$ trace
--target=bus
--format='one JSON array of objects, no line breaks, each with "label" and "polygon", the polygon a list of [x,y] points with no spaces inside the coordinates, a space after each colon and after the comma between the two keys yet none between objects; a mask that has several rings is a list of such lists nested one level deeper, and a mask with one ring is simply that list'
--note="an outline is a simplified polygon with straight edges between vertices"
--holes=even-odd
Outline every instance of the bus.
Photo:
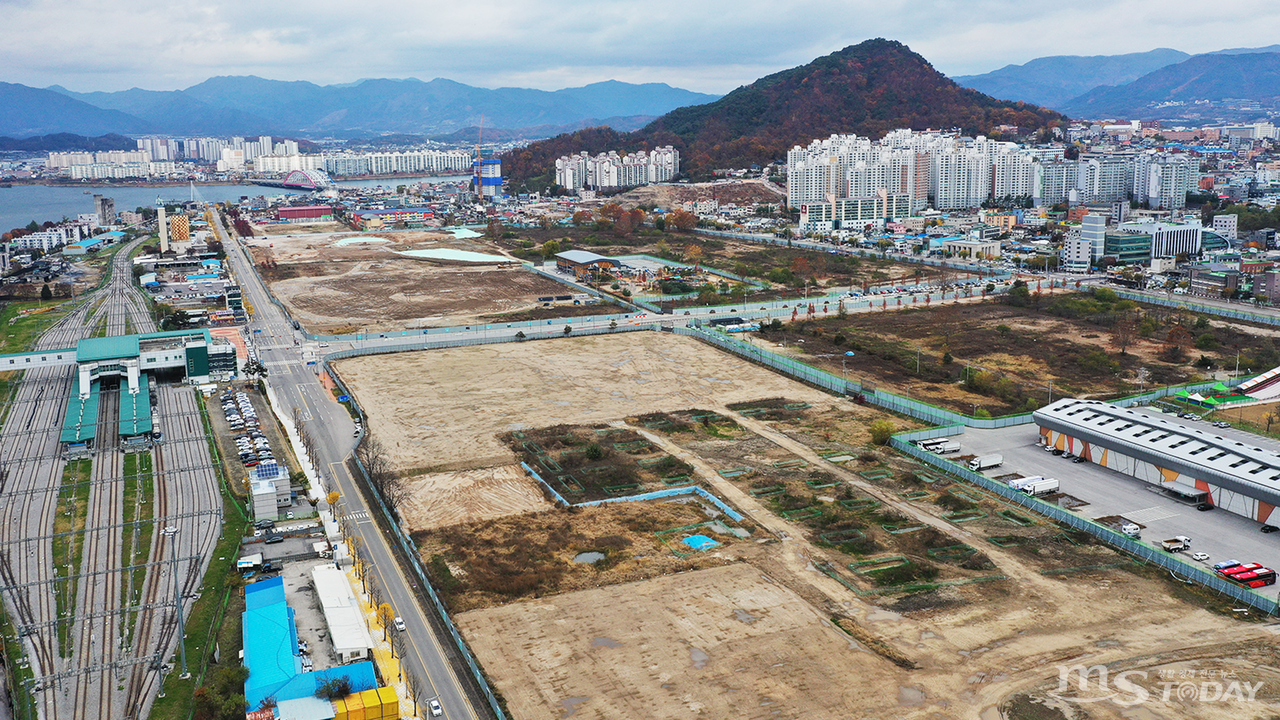
[{"label": "bus", "polygon": [[1274,585],[1277,579],[1276,572],[1257,563],[1244,564],[1224,569],[1220,574],[1226,579],[1246,587],[1255,588]]}]

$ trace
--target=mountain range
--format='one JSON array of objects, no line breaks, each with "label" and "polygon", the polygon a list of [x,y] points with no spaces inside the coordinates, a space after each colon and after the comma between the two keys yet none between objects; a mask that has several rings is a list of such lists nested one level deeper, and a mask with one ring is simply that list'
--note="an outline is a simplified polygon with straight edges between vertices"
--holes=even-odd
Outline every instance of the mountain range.
[{"label": "mountain range", "polygon": [[[1056,56],[1039,58],[1022,65],[1009,65],[987,74],[953,77],[957,83],[1000,98],[1037,103],[1073,115],[1095,117],[1098,113],[1155,119],[1172,111],[1159,111],[1150,104],[1184,100],[1221,100],[1227,98],[1266,100],[1280,96],[1280,87],[1266,73],[1271,60],[1254,57],[1280,53],[1280,44],[1257,48],[1234,48],[1193,56],[1177,50],[1162,48],[1146,52],[1107,56]],[[1262,72],[1257,82],[1248,76]]]},{"label": "mountain range", "polygon": [[[1063,111],[1075,117],[1123,117],[1131,119],[1158,119],[1185,116],[1187,111],[1180,103],[1194,104],[1198,100],[1219,101],[1229,99],[1280,102],[1280,52],[1199,55],[1177,64],[1160,68],[1126,85],[1098,87],[1061,105]],[[1224,114],[1221,108],[1209,108],[1211,114]]]},{"label": "mountain range", "polygon": [[609,81],[555,91],[509,88],[485,89],[438,78],[430,81],[369,79],[349,84],[322,86],[307,82],[275,81],[252,76],[215,77],[184,90],[154,91],[135,88],[117,92],[76,93],[56,85],[45,89],[0,82],[0,135],[20,137],[66,132],[89,135],[116,132],[126,134],[220,135],[292,134],[340,136],[373,136],[383,133],[443,134],[482,124],[492,128],[525,128],[545,126],[548,133],[576,126],[613,122],[633,128],[676,107],[715,100],[717,96],[675,88],[661,83],[635,84]]},{"label": "mountain range", "polygon": [[589,129],[531,144],[504,155],[504,171],[516,180],[539,178],[533,184],[545,184],[556,158],[570,152],[630,151],[670,144],[680,150],[682,166],[692,175],[705,175],[712,169],[764,164],[783,158],[791,147],[836,133],[853,133],[876,137],[896,128],[960,128],[963,132],[992,134],[1002,124],[1030,131],[1067,119],[1057,112],[1026,103],[1002,101],[957,85],[902,43],[878,38],[855,45],[795,68],[769,75],[707,104],[675,109],[638,131],[626,135],[610,129]]}]

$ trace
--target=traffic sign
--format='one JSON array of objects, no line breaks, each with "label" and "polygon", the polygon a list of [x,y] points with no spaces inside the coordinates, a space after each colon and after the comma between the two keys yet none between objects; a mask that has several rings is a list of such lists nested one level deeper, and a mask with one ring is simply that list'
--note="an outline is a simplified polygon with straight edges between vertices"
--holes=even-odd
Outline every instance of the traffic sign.
[{"label": "traffic sign", "polygon": [[348,395],[341,395],[336,398],[340,402],[346,402],[350,400],[350,396]]}]

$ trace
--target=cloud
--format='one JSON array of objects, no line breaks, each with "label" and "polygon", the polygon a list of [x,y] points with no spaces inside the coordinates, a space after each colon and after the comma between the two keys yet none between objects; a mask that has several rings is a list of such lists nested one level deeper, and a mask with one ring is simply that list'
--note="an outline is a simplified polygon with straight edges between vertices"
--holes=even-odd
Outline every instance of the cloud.
[{"label": "cloud", "polygon": [[92,0],[0,0],[6,32],[0,51],[3,80],[38,86],[61,84],[77,91],[183,88],[212,76],[252,74],[275,79],[339,83],[370,77],[444,77],[485,87],[520,86],[554,89],[613,78],[634,82],[661,82],[707,92],[722,92],[874,36],[904,41],[948,74],[979,73],[1048,54],[1113,54],[1169,47],[1195,52],[1274,43],[1273,29],[1280,25],[1280,8],[1239,0],[1221,0],[1210,14],[1191,0],[1167,0],[1155,14],[1145,0],[1083,0],[1070,4],[1040,0],[931,0],[803,0],[782,3],[753,0],[587,0],[487,0],[481,3],[368,0],[357,5],[334,0],[210,1],[131,0],[126,11]]}]

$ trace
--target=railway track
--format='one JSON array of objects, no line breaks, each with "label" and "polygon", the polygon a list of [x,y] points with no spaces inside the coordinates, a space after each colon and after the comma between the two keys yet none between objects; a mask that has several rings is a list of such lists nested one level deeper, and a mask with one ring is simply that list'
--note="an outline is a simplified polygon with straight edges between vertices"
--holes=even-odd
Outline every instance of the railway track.
[{"label": "railway track", "polygon": [[[79,720],[144,717],[163,679],[160,661],[172,652],[177,638],[169,558],[207,557],[219,536],[221,502],[215,469],[210,462],[193,388],[158,385],[157,427],[172,441],[154,448],[152,524],[168,517],[180,528],[176,540],[165,539],[153,525],[146,548],[130,545],[130,556],[146,556],[147,567],[138,592],[124,547],[125,485],[131,482],[141,490],[140,479],[124,477],[125,455],[118,447],[117,425],[120,391],[109,387],[102,391],[91,472],[85,479],[63,459],[59,442],[62,416],[77,378],[70,367],[28,370],[5,410],[0,435],[0,584],[5,585],[4,600],[14,625],[27,629],[21,643],[36,681],[30,688],[30,708],[37,717]],[[34,349],[70,348],[86,337],[155,331],[143,296],[133,286],[127,247],[115,256],[109,281],[53,325],[39,338]],[[197,591],[208,559],[179,567],[183,597]],[[137,523],[127,524],[132,541],[144,536]],[[131,508],[137,516],[139,491]],[[54,532],[70,522],[70,532]]]}]

